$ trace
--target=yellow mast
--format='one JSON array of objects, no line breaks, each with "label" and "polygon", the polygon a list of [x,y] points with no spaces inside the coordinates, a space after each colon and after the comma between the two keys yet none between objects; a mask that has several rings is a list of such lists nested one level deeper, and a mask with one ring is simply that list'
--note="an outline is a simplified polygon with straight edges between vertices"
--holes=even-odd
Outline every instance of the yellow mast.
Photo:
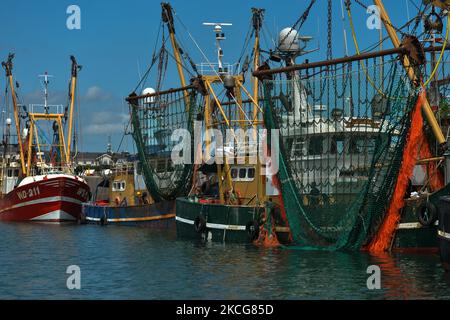
[{"label": "yellow mast", "polygon": [[[438,143],[442,146],[446,141],[446,140],[438,123],[433,112],[429,103],[428,99],[424,99],[424,103],[422,107],[425,116],[433,132]],[[390,18],[385,8],[382,0],[374,0],[374,4],[379,7],[381,18],[395,48],[400,47],[401,43],[396,32],[391,23]],[[409,58],[406,56],[404,56],[402,61],[404,66],[411,81],[416,82],[418,78],[414,70],[411,66]]]},{"label": "yellow mast", "polygon": [[14,111],[15,127],[16,125],[18,143],[20,155],[22,173],[23,175],[26,173],[25,162],[22,140],[21,135],[20,124],[17,105],[17,100],[14,87],[14,83],[13,79],[12,70],[13,67],[12,60],[14,58],[14,54],[9,54],[7,62],[2,62],[2,65],[6,71],[6,75],[8,78],[11,91],[13,106]]},{"label": "yellow mast", "polygon": [[[252,8],[253,16],[253,27],[255,31],[254,55],[253,66],[254,71],[258,70],[260,61],[260,31],[262,24],[262,16],[265,10],[263,9]],[[253,77],[253,99],[257,105],[259,98],[259,80],[257,77]],[[255,104],[253,111],[253,115],[254,127],[257,128],[258,114],[259,110]]]},{"label": "yellow mast", "polygon": [[67,148],[66,151],[66,164],[70,164],[71,150],[72,145],[73,127],[73,118],[74,106],[76,91],[77,75],[80,68],[78,65],[74,56],[71,56],[72,65],[71,78],[70,101],[68,124]]},{"label": "yellow mast", "polygon": [[[175,30],[173,21],[172,6],[168,3],[161,3],[162,9],[163,9],[162,16],[163,21],[168,24],[169,35],[177,68],[178,73],[182,87],[186,87],[186,82],[184,74],[183,69],[182,61],[179,47],[175,37]],[[185,103],[187,110],[189,107],[189,102],[188,91],[184,89],[184,97]]]},{"label": "yellow mast", "polygon": [[33,119],[31,119],[30,124],[29,132],[28,137],[28,141],[27,160],[26,174],[28,177],[31,173],[31,168],[32,152],[33,140],[34,136],[35,124]]},{"label": "yellow mast", "polygon": [[[253,18],[253,26],[255,33],[254,52],[253,69],[254,71],[258,70],[260,61],[260,30],[262,26],[262,20],[265,9],[252,8]],[[258,102],[259,100],[259,79],[256,77],[252,77],[253,83],[253,101],[254,105],[253,110],[253,138],[256,143],[258,140],[258,136],[257,132],[259,121],[258,115],[260,110]],[[257,156],[256,178],[257,176],[257,199],[260,200],[265,201],[265,175],[261,175],[261,164]]]}]

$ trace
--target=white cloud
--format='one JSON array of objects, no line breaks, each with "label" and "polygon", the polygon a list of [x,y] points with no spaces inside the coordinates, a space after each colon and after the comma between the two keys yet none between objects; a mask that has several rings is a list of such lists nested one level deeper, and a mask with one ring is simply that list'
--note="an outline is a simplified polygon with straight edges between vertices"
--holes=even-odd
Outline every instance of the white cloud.
[{"label": "white cloud", "polygon": [[[36,91],[29,92],[22,96],[23,100],[25,104],[42,104],[44,101],[44,92],[41,90],[34,90]],[[51,104],[64,104],[67,102],[68,98],[68,94],[67,92],[59,91],[50,91],[48,97],[48,103]],[[51,110],[54,111],[56,110]]]},{"label": "white cloud", "polygon": [[86,125],[87,126],[83,126],[83,132],[87,134],[103,134],[124,133],[125,127],[129,120],[129,114],[101,111],[103,112],[93,112],[89,118],[91,122]]},{"label": "white cloud", "polygon": [[96,101],[102,101],[109,100],[111,97],[111,95],[103,90],[98,86],[92,86],[90,87],[89,87],[84,97],[84,100],[89,101],[95,102]]},{"label": "white cloud", "polygon": [[85,127],[85,133],[88,134],[96,134],[94,135],[101,134],[110,134],[122,132],[124,131],[124,126],[123,124],[115,123],[117,124],[110,123],[102,124],[98,124],[92,123],[94,124],[90,124]]}]

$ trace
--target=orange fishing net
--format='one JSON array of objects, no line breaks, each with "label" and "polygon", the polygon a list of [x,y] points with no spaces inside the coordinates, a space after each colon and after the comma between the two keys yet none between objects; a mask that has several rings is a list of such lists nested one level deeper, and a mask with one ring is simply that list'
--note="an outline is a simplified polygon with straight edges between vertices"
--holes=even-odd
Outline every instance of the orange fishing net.
[{"label": "orange fishing net", "polygon": [[265,228],[263,224],[260,228],[260,232],[258,237],[254,242],[255,245],[264,247],[268,248],[272,248],[280,246],[277,235],[276,234],[273,230],[270,231]]},{"label": "orange fishing net", "polygon": [[[268,210],[268,207],[266,206],[262,219],[263,222],[260,227],[258,238],[253,241],[254,245],[260,246],[268,248],[281,246],[276,233],[274,221],[272,216],[273,210]],[[286,213],[284,207],[283,200],[281,192],[281,187],[280,182],[277,175],[272,175],[272,183],[278,191],[278,201],[281,212],[281,216],[283,221],[287,224],[287,218]],[[265,159],[271,156],[271,150],[267,149],[267,134],[263,139],[266,143],[263,143],[263,152]]]},{"label": "orange fishing net", "polygon": [[276,247],[280,246],[280,244],[275,230],[275,226],[273,222],[274,220],[272,216],[273,209],[272,211],[266,206],[265,210],[261,218],[263,222],[259,228],[259,233],[258,238],[253,241],[254,245],[270,248],[271,247]]},{"label": "orange fishing net", "polygon": [[423,119],[421,109],[426,95],[424,90],[422,90],[412,113],[410,129],[408,133],[407,140],[403,153],[403,161],[398,176],[392,199],[385,218],[378,232],[367,247],[368,251],[374,253],[379,253],[388,250],[397,226],[400,220],[400,212],[404,205],[404,197],[418,157],[417,147],[423,139]]}]

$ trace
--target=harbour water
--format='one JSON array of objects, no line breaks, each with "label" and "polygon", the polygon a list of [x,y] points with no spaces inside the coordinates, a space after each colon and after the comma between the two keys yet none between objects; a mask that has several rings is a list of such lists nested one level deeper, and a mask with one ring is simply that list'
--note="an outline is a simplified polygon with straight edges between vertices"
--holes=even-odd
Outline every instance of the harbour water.
[{"label": "harbour water", "polygon": [[[440,266],[439,256],[432,254],[396,254],[377,257],[362,253],[342,253],[310,252],[282,249],[264,249],[251,246],[196,243],[176,240],[175,232],[140,228],[14,223],[1,223],[0,270],[0,299],[319,299],[450,299],[450,274],[446,274]],[[66,272],[69,265],[78,265],[81,271],[81,290],[69,290],[65,284],[69,276]],[[368,277],[367,268],[371,265],[378,265],[381,269],[381,290],[368,290],[366,283]]]}]

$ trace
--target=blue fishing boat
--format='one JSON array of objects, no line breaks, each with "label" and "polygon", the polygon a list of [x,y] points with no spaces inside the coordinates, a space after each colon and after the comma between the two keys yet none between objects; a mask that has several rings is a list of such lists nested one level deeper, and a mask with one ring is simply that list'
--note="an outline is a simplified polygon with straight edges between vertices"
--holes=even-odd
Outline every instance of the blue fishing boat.
[{"label": "blue fishing boat", "polygon": [[121,164],[116,167],[97,185],[91,201],[82,205],[82,215],[84,222],[91,224],[106,225],[115,225],[138,226],[161,228],[173,228],[175,225],[175,201],[155,202],[149,194],[138,171],[139,162],[127,164]]}]

